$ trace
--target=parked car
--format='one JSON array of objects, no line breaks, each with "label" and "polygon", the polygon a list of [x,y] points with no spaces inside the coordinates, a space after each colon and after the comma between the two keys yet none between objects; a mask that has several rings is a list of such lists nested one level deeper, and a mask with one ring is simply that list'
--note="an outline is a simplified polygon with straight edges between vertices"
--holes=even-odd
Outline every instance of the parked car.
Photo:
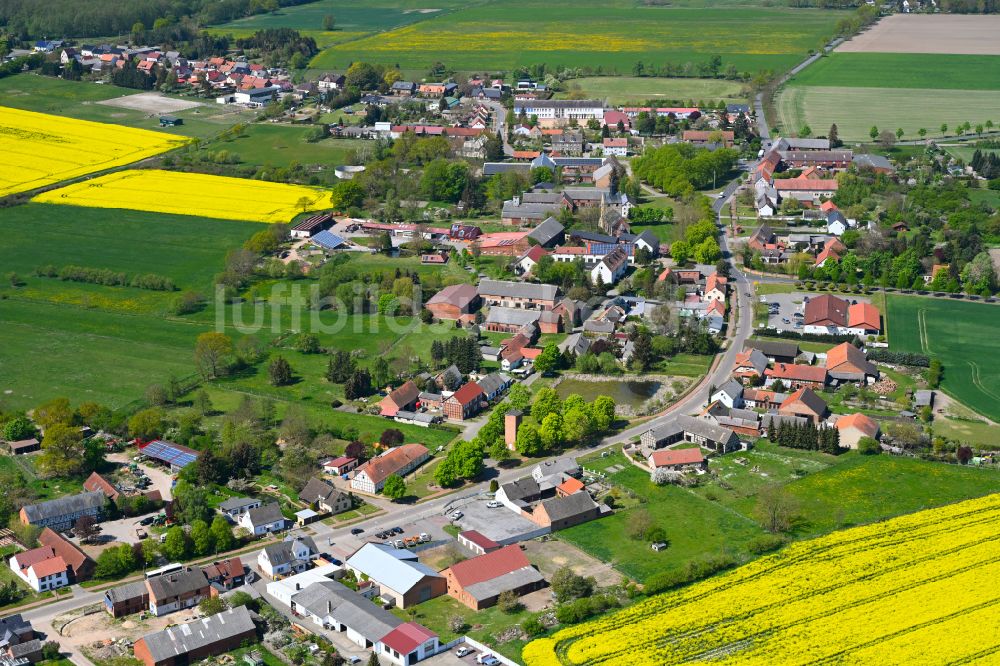
[{"label": "parked car", "polygon": [[155,516],[146,516],[148,517],[142,519],[139,523],[140,525],[145,526],[151,525],[154,521],[155,520]]},{"label": "parked car", "polygon": [[364,528],[353,528],[352,527],[351,532],[352,535],[356,535],[360,534],[364,532]]},{"label": "parked car", "polygon": [[457,649],[455,653],[457,657],[461,658],[472,653],[473,651],[472,649],[466,646],[462,646]]},{"label": "parked car", "polygon": [[419,539],[421,543],[427,542],[431,540],[429,534],[425,533],[421,533],[419,536]]},{"label": "parked car", "polygon": [[492,654],[485,654],[485,653],[478,656],[476,660],[478,664],[482,664],[484,666],[494,666],[500,663]]},{"label": "parked car", "polygon": [[494,500],[490,500],[492,501],[487,502],[487,507],[490,508],[498,508],[502,506],[501,502]]},{"label": "parked car", "polygon": [[391,532],[397,535],[400,535],[404,533],[403,529],[397,526],[391,529]]},{"label": "parked car", "polygon": [[465,514],[461,511],[456,511],[451,514],[451,518],[454,520],[458,520],[462,518]]}]

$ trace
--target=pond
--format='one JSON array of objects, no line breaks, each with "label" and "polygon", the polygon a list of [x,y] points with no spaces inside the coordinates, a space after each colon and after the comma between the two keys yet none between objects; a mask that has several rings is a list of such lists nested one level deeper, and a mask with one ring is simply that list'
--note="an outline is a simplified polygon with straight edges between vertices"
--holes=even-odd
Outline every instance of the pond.
[{"label": "pond", "polygon": [[574,379],[565,379],[555,388],[561,399],[573,394],[581,395],[585,400],[590,401],[601,395],[605,395],[614,399],[617,404],[638,407],[655,395],[662,385],[660,381],[644,380],[627,380],[585,381]]}]

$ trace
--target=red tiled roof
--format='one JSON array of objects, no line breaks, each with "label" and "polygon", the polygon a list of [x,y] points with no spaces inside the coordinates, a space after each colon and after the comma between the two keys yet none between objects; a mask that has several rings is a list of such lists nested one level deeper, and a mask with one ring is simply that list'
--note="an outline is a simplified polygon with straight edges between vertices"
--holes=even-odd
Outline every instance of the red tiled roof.
[{"label": "red tiled roof", "polygon": [[398,626],[381,639],[382,643],[402,655],[408,655],[426,642],[435,639],[437,635],[416,622],[408,622]]},{"label": "red tiled roof", "polygon": [[56,557],[54,549],[48,546],[41,547],[29,550],[16,554],[17,563],[20,568],[24,569],[49,559]]},{"label": "red tiled roof", "polygon": [[469,530],[459,533],[459,536],[468,541],[486,550],[496,549],[501,545],[475,530]]},{"label": "red tiled roof", "polygon": [[627,138],[604,138],[602,144],[606,147],[628,147],[628,142]]},{"label": "red tiled roof", "polygon": [[113,499],[117,498],[120,493],[115,486],[97,472],[93,472],[84,483],[83,488],[88,491],[94,491],[99,490],[105,494],[108,498]]},{"label": "red tiled roof", "polygon": [[820,416],[826,412],[826,403],[813,391],[810,388],[804,387],[799,389],[789,396],[779,407],[779,412],[791,412],[796,414],[809,413]]},{"label": "red tiled roof", "polygon": [[491,580],[515,571],[531,566],[526,557],[517,544],[511,544],[495,551],[460,562],[449,568],[459,586],[465,587]]},{"label": "red tiled roof", "polygon": [[329,460],[323,463],[323,467],[340,467],[351,463],[357,460],[356,458],[347,456],[341,456],[336,458]]},{"label": "red tiled roof", "polygon": [[56,532],[47,527],[39,534],[38,541],[51,549],[54,553],[60,557],[77,573],[89,557],[73,544]]},{"label": "red tiled roof", "polygon": [[875,437],[879,430],[879,424],[866,415],[859,412],[839,418],[836,423],[836,429],[841,430],[849,428],[855,428],[870,437]]},{"label": "red tiled roof", "polygon": [[37,578],[41,578],[55,574],[67,571],[67,563],[60,557],[56,556],[32,565],[31,568]]},{"label": "red tiled roof", "polygon": [[419,390],[415,383],[408,380],[405,384],[394,390],[384,399],[380,403],[383,415],[394,416],[397,411],[416,401],[419,394]]},{"label": "red tiled roof", "polygon": [[407,444],[392,449],[386,453],[371,460],[359,469],[359,473],[363,470],[374,484],[378,484],[414,460],[428,453],[428,449],[421,444]]},{"label": "red tiled roof", "polygon": [[820,382],[825,382],[827,371],[824,367],[799,364],[776,363],[774,367],[769,369],[765,370],[765,375],[779,379],[797,381]]},{"label": "red tiled roof", "polygon": [[804,325],[832,323],[837,326],[845,326],[848,320],[847,315],[848,305],[847,301],[828,294],[824,294],[811,299],[806,305],[804,315]]},{"label": "red tiled roof", "polygon": [[866,329],[881,330],[880,312],[875,306],[869,303],[859,302],[850,306],[848,310],[848,326],[852,328],[857,327],[862,327]]},{"label": "red tiled roof", "polygon": [[704,462],[704,458],[699,448],[689,448],[685,449],[678,449],[654,451],[651,456],[652,463],[654,467],[659,467],[671,465],[698,464]]},{"label": "red tiled roof", "polygon": [[448,400],[453,399],[463,406],[471,403],[484,393],[479,385],[473,382],[468,382],[457,390],[453,394]]},{"label": "red tiled roof", "polygon": [[838,182],[835,180],[813,179],[806,179],[796,178],[794,179],[775,179],[773,185],[779,191],[797,191],[806,192],[811,191],[834,192],[838,190]]},{"label": "red tiled roof", "polygon": [[558,486],[556,491],[560,491],[568,495],[578,492],[584,489],[585,487],[584,483],[577,479],[572,477],[570,477]]}]

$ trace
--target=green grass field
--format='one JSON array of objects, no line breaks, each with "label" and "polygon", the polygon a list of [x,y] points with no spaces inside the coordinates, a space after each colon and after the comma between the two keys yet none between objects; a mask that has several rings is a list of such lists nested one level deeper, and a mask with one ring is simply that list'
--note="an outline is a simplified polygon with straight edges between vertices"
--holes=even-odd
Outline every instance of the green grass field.
[{"label": "green grass field", "polygon": [[[641,580],[661,571],[675,570],[704,556],[726,553],[736,556],[747,557],[746,544],[764,532],[756,522],[715,503],[708,501],[685,489],[673,486],[657,487],[649,481],[648,474],[629,464],[620,454],[601,460],[627,465],[626,469],[610,476],[610,481],[635,491],[649,500],[639,508],[621,510],[610,516],[561,531],[557,535],[603,561],[610,563],[628,576]],[[652,551],[648,542],[632,539],[626,534],[633,512],[648,511],[655,523],[666,530],[670,545],[668,549],[659,553]],[[588,463],[587,468],[593,468],[595,463]]]},{"label": "green grass field", "polygon": [[1000,90],[1000,56],[945,55],[941,54],[832,52],[808,67],[790,81],[789,86],[870,87],[881,88],[980,90]]},{"label": "green grass field", "polygon": [[888,307],[888,332],[891,349],[923,353],[939,358],[944,366],[943,389],[965,405],[994,420],[1000,419],[1000,339],[994,334],[1000,324],[1000,310],[993,305],[948,300],[889,295],[887,299]]},{"label": "green grass field", "polygon": [[623,76],[621,77],[590,77],[571,80],[567,82],[567,92],[557,94],[557,98],[566,98],[573,94],[579,94],[586,98],[606,99],[610,105],[614,105],[638,102],[654,99],[684,103],[688,100],[702,101],[715,100],[734,102],[744,100],[740,93],[744,86],[737,82],[715,79],[638,77]]},{"label": "green grass field", "polygon": [[[68,264],[109,269],[131,273],[145,272],[160,274],[172,278],[179,287],[209,291],[213,276],[221,271],[225,252],[240,245],[258,229],[257,225],[243,222],[122,210],[111,211],[93,208],[28,203],[23,205],[0,209],[0,264],[7,270],[16,271],[32,285],[38,282],[53,283],[51,278],[34,278],[29,274],[40,265],[49,264],[61,265]],[[68,288],[78,283],[62,283]]]},{"label": "green grass field", "polygon": [[951,155],[968,163],[972,160],[974,153],[979,149],[984,154],[989,154],[991,153],[1000,155],[1000,150],[987,148],[977,149],[971,142],[967,144],[946,146],[942,147]]},{"label": "green grass field", "polygon": [[391,29],[419,21],[431,19],[451,8],[465,6],[458,0],[368,0],[362,3],[351,2],[347,0],[321,0],[290,7],[286,7],[274,12],[259,14],[217,26],[213,30],[218,32],[235,31],[239,34],[259,29],[288,27],[300,30],[323,31],[324,17],[331,14],[335,19],[335,30],[353,33],[368,33]]},{"label": "green grass field", "polygon": [[816,134],[824,134],[833,123],[838,124],[840,138],[849,141],[870,141],[869,131],[872,126],[893,131],[901,127],[904,131],[904,140],[917,140],[919,128],[926,128],[928,138],[943,136],[939,127],[945,122],[949,129],[948,136],[953,136],[955,127],[967,121],[974,125],[991,119],[997,122],[1000,108],[1000,90],[962,90],[860,87],[787,86],[779,93],[776,104],[782,132],[794,134],[807,124]]},{"label": "green grass field", "polygon": [[135,95],[141,91],[87,82],[75,82],[27,73],[0,79],[0,106],[4,106],[98,122],[116,124],[200,138],[211,137],[238,122],[245,122],[251,117],[248,112],[235,107],[215,104],[214,100],[198,99],[202,106],[170,113],[183,119],[185,124],[172,128],[160,128],[158,120],[147,112],[105,105],[98,102],[119,97]]},{"label": "green grass field", "polygon": [[314,68],[342,68],[352,61],[363,60],[397,64],[409,69],[427,68],[437,60],[457,70],[499,70],[543,62],[552,65],[602,67],[606,73],[630,74],[635,62],[661,63],[667,61],[678,64],[703,62],[716,53],[722,57],[724,67],[731,63],[741,71],[782,70],[795,64],[808,50],[819,47],[845,13],[837,11],[739,6],[715,7],[651,7],[629,0],[554,0],[543,5],[527,0],[498,0],[461,9],[421,22],[326,49],[310,65]]},{"label": "green grass field", "polygon": [[[255,230],[255,224],[136,212],[29,204],[0,210],[0,265],[21,276],[22,286],[0,286],[0,381],[0,396],[10,407],[29,408],[47,398],[64,395],[76,402],[90,398],[116,407],[141,397],[147,385],[165,382],[171,374],[181,377],[194,373],[193,348],[197,334],[214,329],[219,321],[236,340],[259,318],[261,340],[270,340],[290,331],[316,330],[324,347],[364,351],[364,365],[383,354],[403,358],[426,356],[432,341],[454,335],[451,325],[415,326],[412,318],[389,319],[377,316],[340,317],[330,310],[313,320],[313,312],[304,306],[297,312],[289,305],[294,299],[304,303],[314,282],[281,283],[282,292],[272,292],[265,283],[259,302],[229,306],[220,319],[211,298],[213,279],[223,268],[226,252],[240,246]],[[180,318],[169,315],[175,293],[62,281],[33,275],[37,267],[48,264],[104,268],[129,274],[156,273],[173,279],[180,289],[195,289],[211,299],[203,311]],[[227,390],[314,402],[327,408],[331,399],[343,397],[341,387],[328,385],[322,378],[326,365],[325,355],[305,355],[286,348],[285,353],[303,381],[282,389],[269,386],[265,366],[223,382]],[[418,258],[397,259],[354,252],[349,259],[369,273],[405,269],[442,274],[451,282],[469,281],[469,274],[452,264],[442,268],[420,265]],[[295,288],[302,298],[292,298]]]},{"label": "green grass field", "polygon": [[372,143],[361,140],[328,138],[311,144],[305,139],[312,130],[312,126],[296,126],[272,124],[251,124],[240,137],[203,143],[199,148],[202,152],[214,152],[225,150],[239,155],[241,163],[258,165],[285,166],[293,163],[334,167],[346,164],[348,152],[370,149]]},{"label": "green grass field", "polygon": [[138,316],[81,307],[9,299],[0,301],[0,348],[4,349],[0,364],[0,392],[6,407],[27,409],[53,397],[66,396],[76,403],[90,399],[116,408],[141,397],[145,388],[154,383],[164,383],[171,374],[181,378],[194,372],[193,349],[197,335],[211,328],[205,325],[151,316]]}]

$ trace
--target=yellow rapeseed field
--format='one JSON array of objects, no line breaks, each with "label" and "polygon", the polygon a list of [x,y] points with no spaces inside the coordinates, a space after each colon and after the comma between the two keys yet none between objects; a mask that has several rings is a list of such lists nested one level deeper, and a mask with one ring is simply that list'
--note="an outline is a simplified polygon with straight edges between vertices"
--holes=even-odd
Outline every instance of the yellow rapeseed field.
[{"label": "yellow rapeseed field", "polygon": [[31,190],[98,171],[135,162],[182,145],[191,139],[158,132],[68,118],[4,107],[0,107],[0,153],[3,157],[3,167],[0,171],[0,196]]},{"label": "yellow rapeseed field", "polygon": [[158,170],[125,170],[43,193],[33,198],[34,202],[92,207],[129,209],[172,214],[272,223],[288,222],[298,213],[325,208],[330,205],[330,192],[318,188],[219,176]]},{"label": "yellow rapeseed field", "polygon": [[672,593],[661,595],[590,623],[569,627],[531,643],[522,652],[526,666],[557,666],[591,664],[607,666],[661,665],[700,662],[764,666],[804,664],[893,664],[1000,663],[1000,528],[1000,493],[798,543],[735,570]]}]

